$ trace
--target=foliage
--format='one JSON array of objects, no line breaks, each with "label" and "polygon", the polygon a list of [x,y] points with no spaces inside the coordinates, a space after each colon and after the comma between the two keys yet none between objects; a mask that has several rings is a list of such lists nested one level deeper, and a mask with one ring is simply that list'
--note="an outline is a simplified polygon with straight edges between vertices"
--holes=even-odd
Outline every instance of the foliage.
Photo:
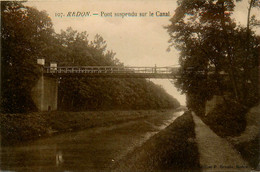
[{"label": "foliage", "polygon": [[134,111],[98,111],[76,112],[55,111],[51,112],[35,112],[23,114],[0,114],[0,120],[1,144],[4,145],[17,144],[47,136],[54,134],[62,134],[60,133],[75,131],[87,129],[95,127],[100,127],[111,126],[120,123],[143,119],[150,118],[160,115],[165,116],[173,113],[173,111],[167,111],[149,110],[141,111],[143,110]]},{"label": "foliage", "polygon": [[222,137],[231,136],[236,136],[240,135],[241,132],[245,130],[246,124],[245,114],[247,109],[245,107],[241,107],[241,105],[231,100],[227,100],[227,103],[224,105],[217,105],[213,111],[208,113],[207,116],[201,115],[202,118],[205,123],[218,135]]},{"label": "foliage", "polygon": [[[87,32],[79,32],[69,28],[65,31],[62,30],[60,34],[56,34],[53,30],[51,21],[46,12],[37,10],[33,8],[24,6],[21,2],[3,2],[1,14],[2,18],[2,69],[2,85],[1,89],[2,95],[1,101],[2,111],[6,113],[19,113],[37,110],[31,98],[31,91],[41,73],[36,63],[37,58],[44,58],[47,64],[53,61],[57,62],[59,66],[123,66],[122,62],[115,58],[115,52],[106,50],[106,42],[101,36],[97,34],[93,41],[89,41]],[[76,111],[90,109],[146,109],[171,108],[179,106],[178,101],[171,97],[160,87],[144,79],[107,79],[103,78],[97,79],[83,78],[71,78],[60,78],[58,102],[61,110],[71,110]]]},{"label": "foliage", "polygon": [[29,114],[22,114],[24,115],[18,114],[0,114],[0,123],[1,129],[0,127],[1,137],[1,144],[3,145],[16,144],[26,141],[36,139],[47,134],[49,125],[45,119],[46,117],[41,114],[37,113],[31,113]]},{"label": "foliage", "polygon": [[[76,111],[90,109],[94,110],[101,109],[146,109],[169,108],[173,108],[179,106],[176,100],[169,96],[163,89],[149,81],[142,79],[138,79],[94,78],[60,78],[59,93],[59,106],[61,110],[71,110]],[[123,65],[118,59],[114,58],[115,53],[112,51],[106,51],[106,44],[104,40],[100,35],[96,35],[93,41],[88,41],[86,33],[79,33],[70,28],[65,31],[62,31],[60,35],[57,36],[61,42],[58,44],[66,47],[63,54],[69,54],[69,57],[61,56],[56,60],[59,61],[66,60],[66,65],[97,66],[108,66]]]},{"label": "foliage", "polygon": [[201,99],[208,100],[215,94],[224,96],[228,92],[230,97],[232,97],[238,102],[248,104],[252,99],[257,100],[257,87],[258,81],[257,74],[259,51],[259,39],[250,28],[246,28],[236,25],[235,21],[230,17],[234,8],[234,4],[232,0],[183,0],[178,2],[179,5],[174,16],[171,20],[171,24],[167,28],[171,38],[170,39],[171,46],[175,46],[180,52],[180,63],[181,67],[180,72],[181,77],[176,84],[184,93],[201,96]]},{"label": "foliage", "polygon": [[260,156],[259,158],[260,151],[259,147],[260,141],[260,137],[257,137],[252,140],[245,142],[240,143],[237,145],[235,145],[235,147],[241,154],[244,159],[247,160],[247,161],[254,170],[259,170],[260,167],[259,166]]},{"label": "foliage", "polygon": [[53,33],[52,24],[49,18],[45,12],[40,12],[36,9],[23,6],[20,2],[6,2],[1,2],[1,14],[2,26],[1,30],[2,48],[2,91],[2,96],[1,100],[2,110],[6,112],[23,112],[33,110],[35,108],[30,95],[30,91],[37,79],[40,72],[35,62],[38,57],[44,56],[44,50],[48,45],[50,35]]}]

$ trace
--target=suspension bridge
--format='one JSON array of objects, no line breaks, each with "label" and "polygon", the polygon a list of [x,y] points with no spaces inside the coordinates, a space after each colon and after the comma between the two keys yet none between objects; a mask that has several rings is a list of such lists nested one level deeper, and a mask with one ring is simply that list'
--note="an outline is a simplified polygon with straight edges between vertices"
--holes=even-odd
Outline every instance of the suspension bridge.
[{"label": "suspension bridge", "polygon": [[41,77],[39,79],[36,84],[32,89],[31,95],[34,102],[37,107],[40,111],[44,111],[57,110],[58,87],[60,78],[69,77],[78,77],[101,78],[149,78],[147,79],[153,78],[170,79],[172,80],[178,77],[178,66],[158,67],[156,65],[153,67],[139,67],[117,66],[57,66],[57,63],[52,63],[48,66],[45,65],[45,59],[37,59],[37,63],[41,69],[42,73]]},{"label": "suspension bridge", "polygon": [[177,77],[178,67],[138,67],[116,66],[65,66],[59,67],[55,66],[49,67],[44,66],[43,69],[43,73],[45,76],[60,77],[76,76],[91,77],[101,77],[122,78],[151,78],[172,79],[176,79]]}]

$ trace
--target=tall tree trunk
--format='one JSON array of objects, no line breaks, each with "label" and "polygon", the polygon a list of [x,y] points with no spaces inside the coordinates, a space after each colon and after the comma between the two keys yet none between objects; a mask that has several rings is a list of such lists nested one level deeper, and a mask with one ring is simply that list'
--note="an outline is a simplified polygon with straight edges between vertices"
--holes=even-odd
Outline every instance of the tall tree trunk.
[{"label": "tall tree trunk", "polygon": [[228,73],[233,89],[235,96],[236,101],[239,101],[239,97],[238,90],[237,81],[234,74],[235,73],[234,69],[233,60],[231,56],[229,43],[229,38],[226,28],[224,19],[225,19],[224,11],[225,13],[224,6],[224,1],[221,2],[223,10],[222,11],[222,16],[221,23],[223,31],[224,34],[226,39],[224,40],[226,40],[225,44],[227,51],[228,65],[229,69]]},{"label": "tall tree trunk", "polygon": [[252,7],[255,2],[255,0],[250,0],[248,11],[247,20],[246,37],[246,53],[245,58],[243,64],[244,71],[243,72],[243,85],[242,83],[243,89],[243,99],[246,101],[248,94],[248,90],[246,84],[247,86],[248,77],[250,68],[248,64],[248,59],[250,55],[250,50],[249,52],[250,48],[250,19],[251,11]]}]

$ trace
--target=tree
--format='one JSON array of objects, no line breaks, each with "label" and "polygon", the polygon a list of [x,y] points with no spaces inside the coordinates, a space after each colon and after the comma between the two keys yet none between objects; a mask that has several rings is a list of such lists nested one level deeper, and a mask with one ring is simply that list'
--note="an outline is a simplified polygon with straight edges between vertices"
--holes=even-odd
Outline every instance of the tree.
[{"label": "tree", "polygon": [[[206,100],[212,96],[212,93],[219,94],[223,96],[227,86],[233,89],[229,89],[236,101],[243,102],[243,91],[242,86],[246,82],[241,80],[241,74],[245,72],[241,65],[245,63],[248,65],[247,69],[251,69],[256,67],[256,62],[258,44],[252,31],[250,31],[250,38],[254,40],[250,45],[250,53],[253,57],[249,59],[245,56],[245,45],[240,41],[245,41],[245,29],[241,26],[237,26],[234,20],[232,20],[230,16],[234,8],[234,3],[230,0],[225,1],[221,0],[185,0],[181,1],[178,1],[179,6],[176,10],[175,14],[171,20],[172,24],[167,27],[169,33],[171,38],[169,42],[173,45],[180,50],[180,60],[181,68],[180,73],[182,77],[179,79],[177,84],[184,92],[202,94]],[[223,73],[228,75],[229,80],[227,85],[227,83],[222,75]]]},{"label": "tree", "polygon": [[52,24],[50,19],[44,11],[40,12],[34,8],[26,7],[21,2],[1,2],[1,14],[2,26],[1,30],[2,48],[2,86],[1,90],[2,94],[1,104],[3,112],[25,112],[34,109],[35,107],[31,98],[30,93],[33,86],[37,80],[40,73],[35,60],[40,57],[44,57],[46,52],[44,50],[48,48],[49,40],[53,33]]},{"label": "tree", "polygon": [[[31,98],[31,90],[38,80],[41,73],[36,63],[37,58],[44,58],[47,64],[53,61],[57,61],[59,66],[124,66],[115,56],[115,52],[106,50],[106,42],[100,35],[96,35],[93,41],[89,41],[87,32],[79,32],[70,28],[65,31],[62,30],[60,34],[56,34],[53,30],[51,21],[45,11],[41,12],[33,8],[27,7],[20,2],[1,2],[1,8],[2,26],[1,30],[2,48],[2,71],[1,75],[2,83],[1,91],[2,95],[1,101],[2,111],[8,113],[17,113],[37,110]],[[59,78],[60,84],[58,90],[58,102],[60,110],[71,110],[106,109],[124,109],[137,108],[141,109],[152,108],[170,108],[179,106],[177,101],[151,83],[149,83],[144,79],[110,79],[101,78],[97,79],[89,78],[65,77],[67,78]],[[137,107],[136,100],[140,100],[141,104]],[[138,85],[142,89],[135,89]],[[155,100],[156,95],[160,100]]]},{"label": "tree", "polygon": [[[196,93],[203,95],[205,100],[211,97],[211,90],[215,84],[213,80],[206,80],[209,76],[208,74],[210,69],[215,68],[215,77],[219,78],[219,71],[221,71],[223,52],[225,52],[223,43],[225,42],[224,34],[220,31],[222,29],[222,21],[229,24],[230,29],[234,27],[230,18],[230,14],[226,13],[224,17],[222,16],[223,6],[217,2],[209,1],[195,1],[186,0],[182,1],[178,1],[179,6],[176,10],[175,16],[171,19],[172,24],[167,27],[169,33],[171,37],[170,41],[180,52],[180,59],[181,69],[180,73],[182,76],[178,81],[178,85],[182,87],[183,92]],[[225,9],[231,11],[233,7],[231,3],[227,3]],[[221,85],[219,80],[217,78],[219,89],[221,91]]]},{"label": "tree", "polygon": [[[111,109],[132,109],[171,108],[179,106],[176,100],[171,97],[162,89],[152,83],[147,81],[144,79],[138,79],[94,78],[68,78],[70,77],[60,79],[59,92],[59,106],[61,110],[69,110],[78,111],[82,110]],[[61,34],[55,35],[59,40],[59,44],[63,46],[64,53],[59,53],[64,56],[59,56],[58,61],[66,60],[66,65],[73,66],[81,65],[82,66],[124,66],[119,60],[115,58],[115,54],[112,50],[106,51],[106,42],[100,35],[96,35],[93,41],[89,41],[86,33],[80,33],[69,27],[66,31],[62,31]]]},{"label": "tree", "polygon": [[[244,73],[243,78],[243,98],[246,99],[247,99],[248,94],[247,83],[249,82],[248,78],[250,78],[250,71],[251,67],[248,63],[248,59],[250,60],[252,57],[252,51],[250,50],[252,47],[252,43],[254,44],[255,41],[253,39],[251,42],[252,37],[251,36],[251,27],[255,26],[259,26],[260,24],[259,24],[260,22],[257,20],[255,15],[251,16],[251,11],[253,7],[258,8],[260,8],[260,4],[258,1],[254,0],[250,0],[249,3],[247,18],[246,34],[246,38],[245,42],[246,46],[245,50],[246,50],[245,58],[243,62]],[[259,86],[257,85],[255,88],[256,88]],[[257,64],[259,63],[258,61]]]}]

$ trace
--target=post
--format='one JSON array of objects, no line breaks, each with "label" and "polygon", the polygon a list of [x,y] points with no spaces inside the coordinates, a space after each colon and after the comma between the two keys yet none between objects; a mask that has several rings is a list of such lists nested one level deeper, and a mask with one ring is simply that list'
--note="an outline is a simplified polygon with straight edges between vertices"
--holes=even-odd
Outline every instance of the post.
[{"label": "post", "polygon": [[37,61],[37,62],[42,70],[41,69],[42,73],[39,79],[34,87],[32,88],[31,93],[32,98],[35,104],[39,111],[48,111],[57,110],[58,91],[58,83],[56,78],[52,77],[48,77],[44,76],[43,69],[44,63],[44,59],[42,60]]}]

